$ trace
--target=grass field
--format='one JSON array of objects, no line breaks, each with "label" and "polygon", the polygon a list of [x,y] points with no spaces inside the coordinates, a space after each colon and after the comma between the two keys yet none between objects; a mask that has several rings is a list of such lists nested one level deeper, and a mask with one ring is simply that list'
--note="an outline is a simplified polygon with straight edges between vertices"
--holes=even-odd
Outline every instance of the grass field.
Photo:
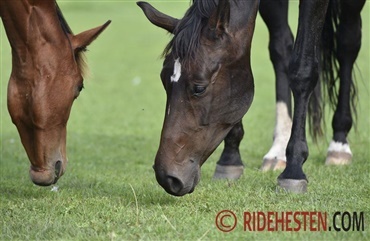
[{"label": "grass field", "polygon": [[[58,181],[58,192],[52,192],[50,187],[40,187],[33,185],[28,176],[29,163],[15,127],[11,122],[6,106],[6,88],[11,66],[10,48],[2,25],[0,30],[0,94],[0,121],[0,196],[0,240],[370,240],[370,186],[369,182],[370,116],[369,18],[370,2],[366,3],[363,13],[363,44],[357,64],[357,79],[360,100],[357,132],[352,131],[349,138],[354,156],[353,164],[345,167],[328,167],[323,164],[326,151],[332,133],[328,114],[326,137],[316,145],[309,139],[310,155],[304,169],[310,181],[307,194],[297,195],[275,192],[276,179],[280,172],[261,173],[258,169],[271,144],[274,125],[274,76],[267,49],[268,33],[262,21],[258,16],[253,45],[253,67],[256,89],[254,103],[244,119],[245,136],[241,146],[242,157],[246,167],[243,177],[235,182],[213,181],[212,177],[215,166],[222,149],[218,148],[202,168],[202,179],[193,194],[178,198],[168,195],[156,182],[152,166],[158,145],[164,113],[165,95],[159,77],[162,61],[159,57],[170,36],[162,30],[151,25],[133,1],[60,1],[59,4],[67,20],[76,33],[101,24],[110,18],[113,24],[88,48],[87,57],[91,73],[85,82],[85,88],[73,106],[68,126],[68,150],[69,163],[66,174]],[[329,221],[335,212],[365,212],[365,231],[317,232],[304,231],[296,232],[244,232],[242,220],[243,211],[314,211],[327,212]],[[225,208],[235,212],[239,221],[234,231],[227,233],[220,232],[215,225],[216,214]],[[153,5],[166,12],[180,18],[190,4],[186,1],[152,1]],[[290,14],[292,29],[296,30],[297,1],[291,1]]]}]

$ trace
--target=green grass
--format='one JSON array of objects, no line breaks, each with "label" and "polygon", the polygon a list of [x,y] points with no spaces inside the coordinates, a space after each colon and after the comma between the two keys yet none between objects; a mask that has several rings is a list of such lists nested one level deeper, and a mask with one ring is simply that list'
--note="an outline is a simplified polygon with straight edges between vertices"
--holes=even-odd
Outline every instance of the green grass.
[{"label": "green grass", "polygon": [[[242,157],[246,166],[244,175],[238,182],[213,181],[212,177],[216,162],[222,149],[217,149],[202,168],[202,178],[194,193],[180,198],[170,196],[157,184],[151,167],[158,147],[164,113],[165,95],[159,77],[162,61],[159,56],[170,37],[162,30],[151,25],[133,1],[79,2],[59,1],[66,18],[76,33],[101,24],[110,19],[114,22],[90,47],[87,56],[91,74],[86,80],[85,89],[74,104],[68,126],[68,150],[69,162],[66,173],[58,182],[59,192],[52,192],[50,187],[43,188],[33,185],[28,176],[29,163],[15,127],[11,122],[6,106],[6,88],[11,66],[10,48],[1,25],[0,76],[1,150],[0,205],[0,240],[233,240],[369,240],[369,205],[370,201],[369,180],[369,127],[370,123],[369,78],[369,5],[367,1],[363,14],[363,44],[357,64],[361,74],[357,72],[360,102],[357,132],[352,131],[349,137],[354,155],[354,164],[344,167],[328,167],[324,165],[324,157],[332,132],[328,121],[326,137],[315,146],[309,138],[310,156],[304,167],[310,182],[308,193],[299,195],[274,192],[279,172],[262,173],[258,171],[263,156],[268,150],[271,144],[274,121],[274,77],[267,50],[268,36],[266,28],[259,17],[253,43],[253,68],[256,90],[254,103],[244,119],[245,136],[241,146]],[[336,211],[365,211],[365,232],[244,232],[241,220],[243,211],[320,211],[329,213],[329,220]],[[239,222],[235,230],[229,233],[219,232],[215,225],[216,214],[223,209],[231,209],[238,215]],[[179,18],[189,5],[188,1],[153,1],[154,6]],[[290,15],[292,30],[296,30],[297,2],[291,0]]]}]

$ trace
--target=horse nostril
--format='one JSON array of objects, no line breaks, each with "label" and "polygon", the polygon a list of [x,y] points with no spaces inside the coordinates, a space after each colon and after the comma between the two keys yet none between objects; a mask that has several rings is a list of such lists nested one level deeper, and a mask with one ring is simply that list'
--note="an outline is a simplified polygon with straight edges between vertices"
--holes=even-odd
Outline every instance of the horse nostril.
[{"label": "horse nostril", "polygon": [[178,178],[171,176],[167,176],[167,181],[169,185],[170,190],[175,194],[179,193],[183,188],[183,184]]},{"label": "horse nostril", "polygon": [[58,178],[59,178],[61,171],[62,163],[61,161],[57,161],[55,165],[55,177]]}]

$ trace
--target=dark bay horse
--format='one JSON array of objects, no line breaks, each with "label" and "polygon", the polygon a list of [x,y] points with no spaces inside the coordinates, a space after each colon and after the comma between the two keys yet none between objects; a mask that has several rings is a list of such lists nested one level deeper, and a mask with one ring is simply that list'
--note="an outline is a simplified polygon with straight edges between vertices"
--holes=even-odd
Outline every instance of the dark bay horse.
[{"label": "dark bay horse", "polygon": [[[170,194],[180,196],[192,192],[200,179],[200,167],[224,138],[225,147],[217,166],[215,174],[216,178],[237,178],[242,174],[243,166],[239,151],[239,145],[244,133],[241,120],[251,104],[253,97],[253,79],[250,67],[250,48],[259,1],[218,0],[206,1],[195,0],[182,19],[176,19],[160,12],[147,3],[138,3],[151,23],[173,33],[173,38],[163,53],[165,58],[161,75],[162,82],[167,94],[166,113],[159,146],[154,165],[157,181]],[[275,1],[261,0],[260,12],[270,31],[270,54],[275,70],[277,82],[277,119],[273,148],[265,157],[266,170],[280,166],[285,168],[278,178],[278,186],[288,191],[305,192],[307,187],[307,179],[302,167],[308,156],[308,148],[306,138],[306,117],[310,97],[317,85],[319,77],[320,46],[327,57],[326,65],[322,66],[323,70],[328,70],[326,77],[333,77],[333,62],[337,59],[339,63],[340,90],[338,96],[333,93],[332,97],[338,97],[337,106],[333,121],[334,137],[329,149],[327,163],[347,162],[351,155],[346,137],[352,125],[350,103],[350,95],[352,83],[351,72],[360,47],[361,39],[361,22],[360,13],[365,1],[342,0],[336,3],[341,6],[341,11],[334,11],[341,22],[337,26],[336,33],[332,32],[330,37],[335,40],[336,52],[324,49],[320,44],[326,18],[332,17],[327,12],[329,0],[300,1],[299,22],[296,40],[293,47],[293,38],[287,23],[287,0]],[[294,98],[294,115],[291,121],[290,87]]]},{"label": "dark bay horse", "polygon": [[55,0],[0,0],[0,14],[12,51],[12,70],[8,87],[8,109],[12,119],[18,130],[23,145],[31,163],[30,172],[31,179],[35,184],[44,186],[54,184],[63,174],[67,165],[66,146],[66,127],[72,105],[74,101],[78,96],[83,87],[83,50],[109,25],[110,21],[99,27],[74,35],[67,24]]},{"label": "dark bay horse", "polygon": [[139,2],[138,4],[152,23],[174,34],[174,37],[165,50],[165,58],[161,75],[162,82],[167,94],[166,112],[159,149],[156,156],[154,165],[157,181],[170,194],[180,196],[192,192],[200,179],[200,167],[227,135],[236,135],[241,138],[241,120],[251,105],[254,93],[254,85],[250,62],[251,43],[259,0],[249,1],[195,1],[185,15],[183,19],[179,20],[161,13],[147,3]]}]

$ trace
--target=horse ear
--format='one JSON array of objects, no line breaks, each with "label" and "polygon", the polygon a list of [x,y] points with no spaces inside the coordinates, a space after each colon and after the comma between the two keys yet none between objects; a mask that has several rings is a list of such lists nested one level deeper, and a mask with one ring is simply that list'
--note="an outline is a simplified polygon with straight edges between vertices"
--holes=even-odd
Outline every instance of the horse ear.
[{"label": "horse ear", "polygon": [[106,28],[111,22],[110,20],[104,24],[100,26],[83,32],[76,35],[71,35],[71,41],[72,47],[76,53],[77,52],[80,51],[84,49],[96,39]]},{"label": "horse ear", "polygon": [[168,32],[173,33],[179,21],[179,19],[174,18],[163,13],[162,13],[153,7],[153,6],[146,2],[137,2],[137,4],[143,11],[148,20],[153,24],[168,31]]},{"label": "horse ear", "polygon": [[208,22],[209,27],[214,33],[216,37],[220,36],[227,30],[229,22],[230,16],[230,5],[229,0],[220,0],[216,10],[211,16]]}]

